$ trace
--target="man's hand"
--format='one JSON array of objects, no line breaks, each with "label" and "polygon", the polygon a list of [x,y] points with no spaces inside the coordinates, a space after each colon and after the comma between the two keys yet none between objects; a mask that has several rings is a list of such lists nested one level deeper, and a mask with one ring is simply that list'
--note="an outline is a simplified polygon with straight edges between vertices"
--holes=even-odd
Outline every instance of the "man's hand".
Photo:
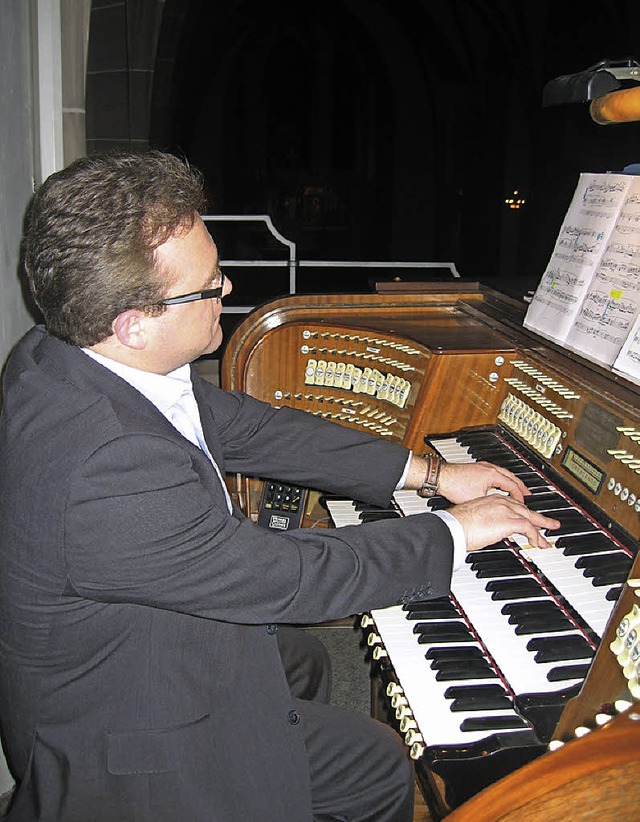
[{"label": "man's hand", "polygon": [[523,504],[509,497],[494,494],[467,501],[447,509],[461,524],[464,530],[468,551],[474,551],[516,534],[522,534],[527,538],[531,546],[541,548],[550,547],[549,543],[541,533],[540,529],[553,529],[561,527],[559,522],[530,510]]},{"label": "man's hand", "polygon": [[[442,463],[437,491],[453,503],[462,503],[496,491],[504,492],[520,502],[530,493],[524,484],[510,471],[486,462],[464,464]],[[404,487],[408,489],[420,489],[426,472],[426,460],[413,454]]]},{"label": "man's hand", "polygon": [[498,490],[505,492],[520,503],[530,493],[524,484],[513,474],[505,469],[486,462],[478,462],[464,464],[442,463],[437,491],[453,503],[463,503],[486,495],[491,492]]}]

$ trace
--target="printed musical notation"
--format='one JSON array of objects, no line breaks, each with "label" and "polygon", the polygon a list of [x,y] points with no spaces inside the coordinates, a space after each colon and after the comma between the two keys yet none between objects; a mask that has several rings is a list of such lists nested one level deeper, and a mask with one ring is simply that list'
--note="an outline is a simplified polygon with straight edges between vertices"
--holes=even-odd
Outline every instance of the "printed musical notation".
[{"label": "printed musical notation", "polygon": [[568,248],[574,251],[590,254],[596,252],[603,237],[603,232],[586,226],[581,226],[565,225],[562,230],[560,238],[558,240],[558,246],[562,248]]},{"label": "printed musical notation", "polygon": [[581,196],[582,202],[584,205],[604,207],[608,208],[617,206],[619,199],[625,192],[625,187],[623,182],[613,178],[613,174],[609,180],[601,180],[593,179],[593,175],[591,175],[592,179],[587,183]]},{"label": "printed musical notation", "polygon": [[[597,362],[610,366],[617,362],[622,348],[628,341],[640,312],[640,177],[618,174],[582,174],[559,233],[553,253],[530,305],[525,320],[526,326]],[[625,355],[632,363],[640,353],[640,341]]]}]

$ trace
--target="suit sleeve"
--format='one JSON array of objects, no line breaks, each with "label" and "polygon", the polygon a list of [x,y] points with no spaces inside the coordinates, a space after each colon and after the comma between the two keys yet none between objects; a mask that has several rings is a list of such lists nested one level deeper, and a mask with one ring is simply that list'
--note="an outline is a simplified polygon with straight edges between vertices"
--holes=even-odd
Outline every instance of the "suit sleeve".
[{"label": "suit sleeve", "polygon": [[242,393],[211,389],[201,396],[200,405],[205,435],[209,425],[213,425],[223,453],[216,460],[228,472],[267,477],[321,489],[382,505],[389,501],[406,465],[409,451],[405,448],[363,431],[356,431],[298,410],[284,407],[277,410]]},{"label": "suit sleeve", "polygon": [[78,468],[70,480],[66,507],[64,548],[69,590],[95,601],[135,603],[174,610],[202,617],[245,623],[282,622],[312,622],[335,618],[420,597],[445,595],[449,589],[452,560],[452,542],[449,530],[439,518],[427,513],[397,520],[339,529],[306,529],[280,534],[264,530],[247,519],[228,515],[221,487],[205,455],[166,436],[139,433],[113,437],[91,453]]}]

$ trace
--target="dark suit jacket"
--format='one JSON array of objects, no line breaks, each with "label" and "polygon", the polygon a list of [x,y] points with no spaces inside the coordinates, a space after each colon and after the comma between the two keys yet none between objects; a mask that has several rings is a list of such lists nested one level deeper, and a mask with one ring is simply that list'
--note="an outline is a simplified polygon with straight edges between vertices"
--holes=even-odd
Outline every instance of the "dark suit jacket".
[{"label": "dark suit jacket", "polygon": [[[449,588],[453,545],[447,527],[432,514],[336,530],[305,529],[275,534],[257,527],[238,511],[228,514],[219,480],[206,454],[186,441],[141,394],[85,354],[35,328],[20,342],[7,367],[0,439],[0,704],[6,752],[19,785],[11,820],[145,822],[218,820],[307,821],[311,812],[306,755],[277,648],[275,624],[330,620],[420,595],[443,595]],[[381,503],[388,501],[408,455],[405,449],[289,409],[275,410],[240,393],[224,393],[192,374],[207,444],[222,470],[275,477]]]}]

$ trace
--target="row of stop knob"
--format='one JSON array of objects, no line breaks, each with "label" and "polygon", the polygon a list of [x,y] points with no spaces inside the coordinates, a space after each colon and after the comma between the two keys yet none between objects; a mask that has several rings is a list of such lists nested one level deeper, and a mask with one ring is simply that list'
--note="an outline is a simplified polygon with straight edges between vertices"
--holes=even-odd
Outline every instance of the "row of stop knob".
[{"label": "row of stop knob", "polygon": [[[386,694],[393,709],[406,745],[408,746],[411,759],[416,760],[420,758],[425,750],[425,743],[403,689],[399,683],[392,681],[386,686]],[[388,656],[380,636],[372,630],[367,634],[367,645],[372,648],[373,660],[380,661]],[[369,629],[375,625],[374,620],[366,613],[361,620],[361,626],[365,629]]]}]

